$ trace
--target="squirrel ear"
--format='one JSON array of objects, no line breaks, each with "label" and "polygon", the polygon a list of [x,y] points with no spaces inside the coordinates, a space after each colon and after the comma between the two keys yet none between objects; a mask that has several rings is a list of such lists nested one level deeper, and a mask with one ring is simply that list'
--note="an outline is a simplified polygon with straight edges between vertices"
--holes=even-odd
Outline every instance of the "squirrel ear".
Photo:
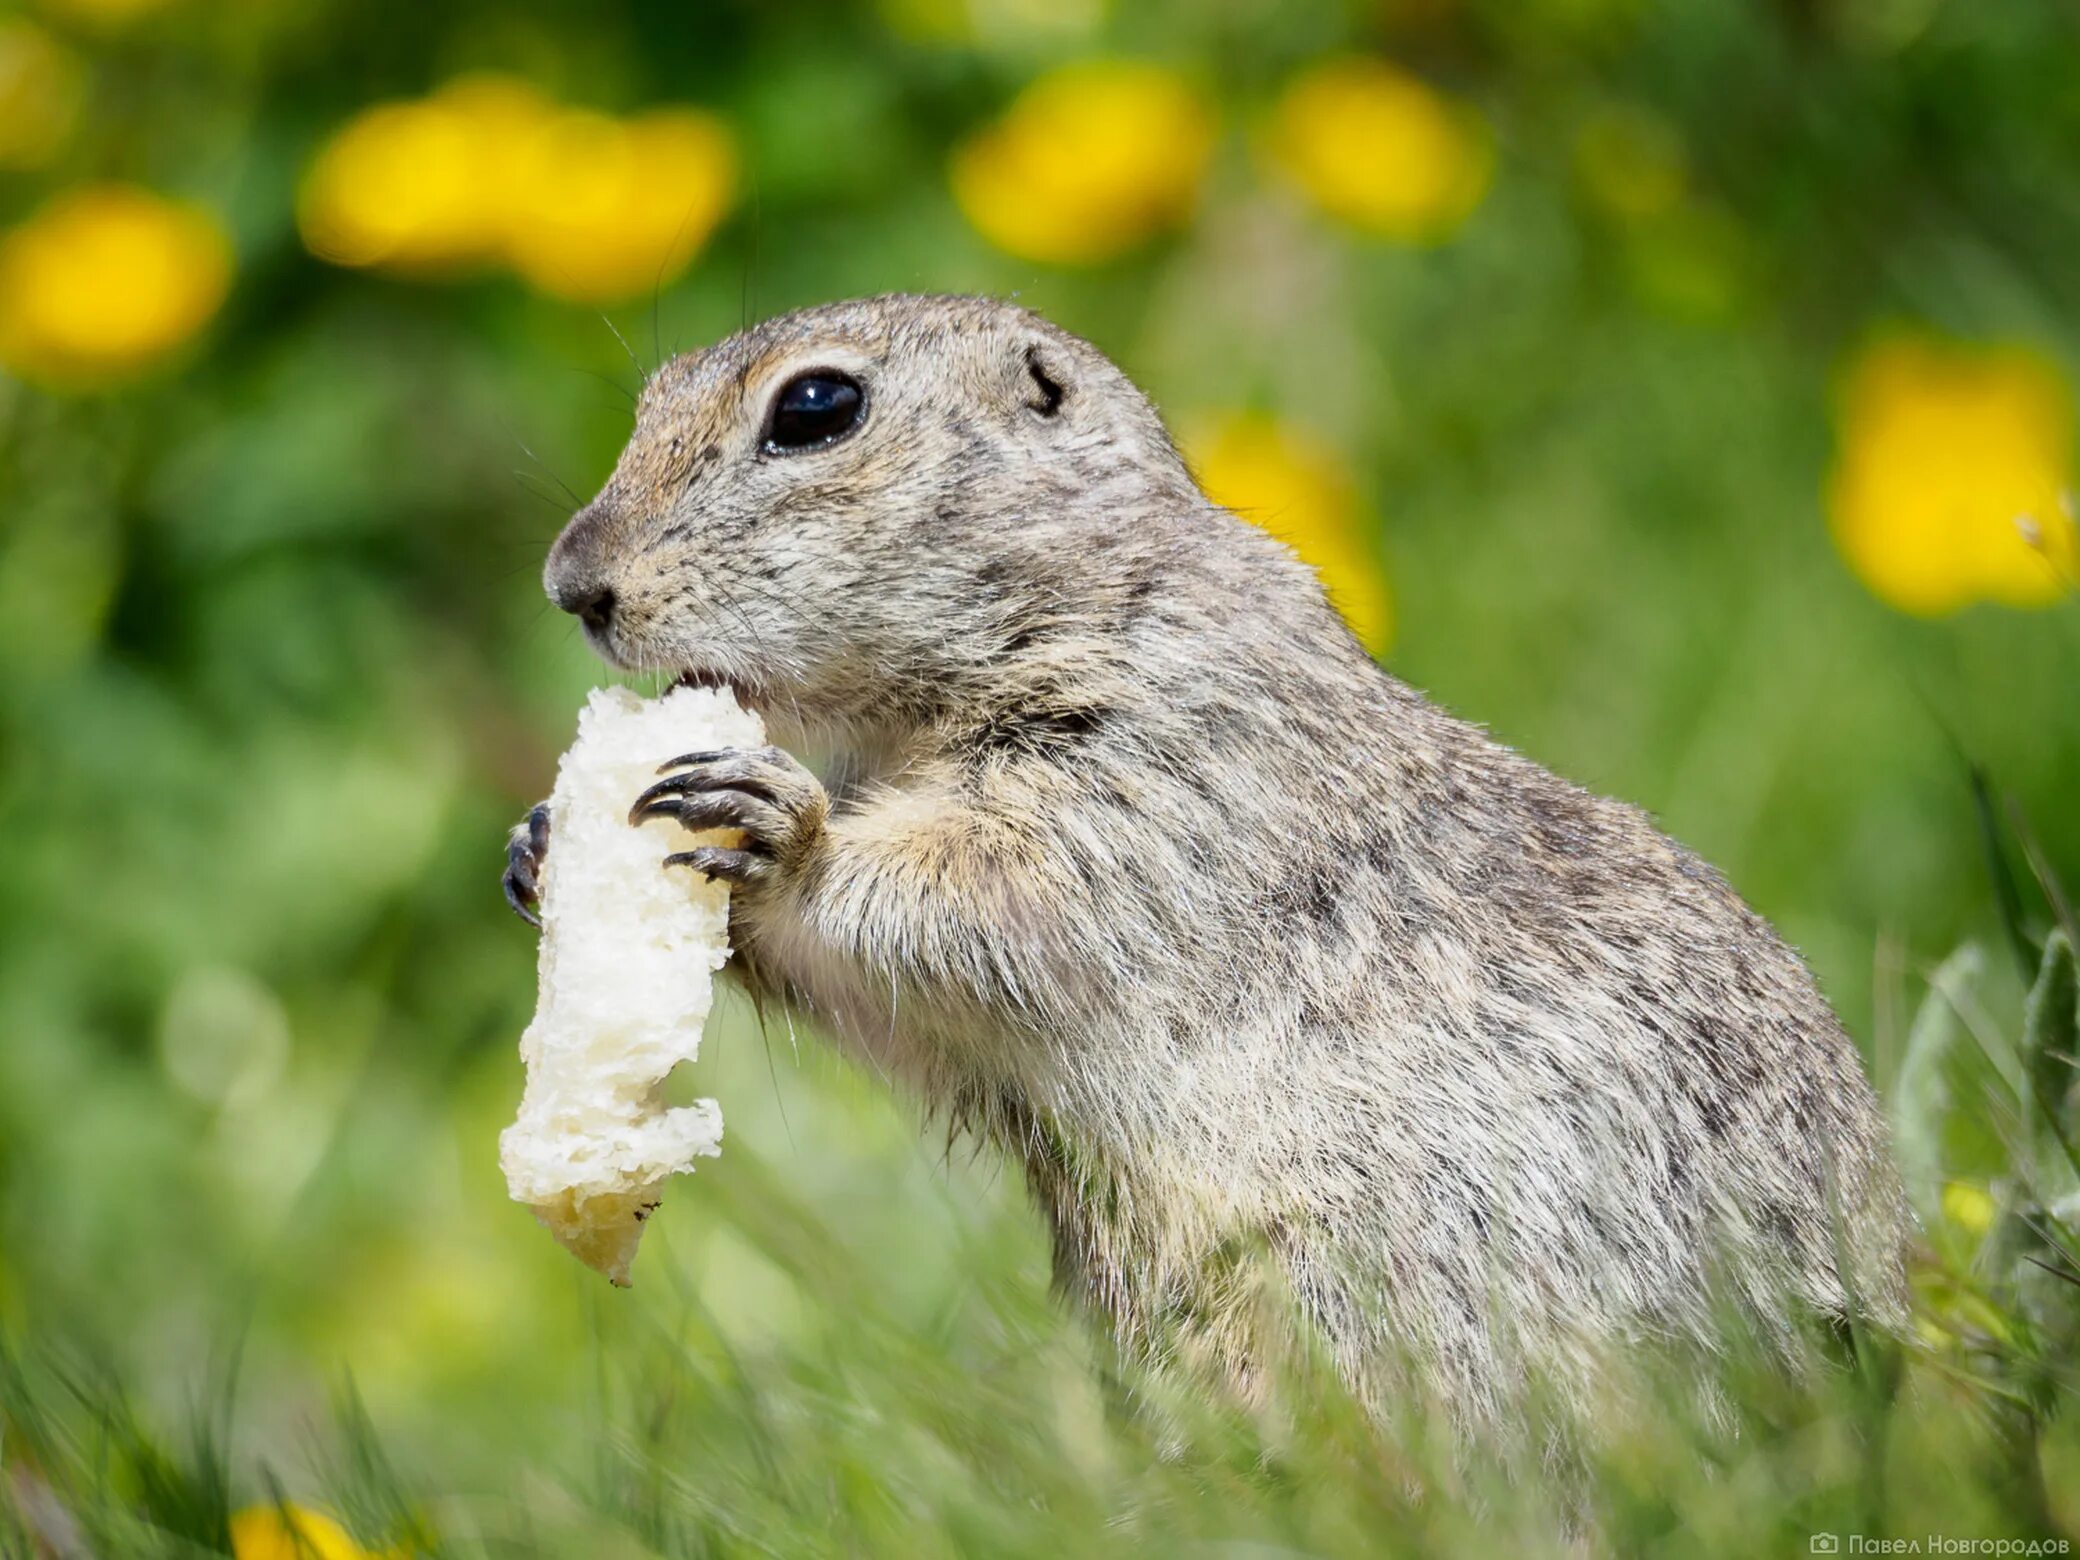
[{"label": "squirrel ear", "polygon": [[1056,359],[1038,342],[1029,342],[1024,349],[1023,361],[1027,380],[1022,404],[1044,419],[1057,416],[1067,393],[1063,377]]}]

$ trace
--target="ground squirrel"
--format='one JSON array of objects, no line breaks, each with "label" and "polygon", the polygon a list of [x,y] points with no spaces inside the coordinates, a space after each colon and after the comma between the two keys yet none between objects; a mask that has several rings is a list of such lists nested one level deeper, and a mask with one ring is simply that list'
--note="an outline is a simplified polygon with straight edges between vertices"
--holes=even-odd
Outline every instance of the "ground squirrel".
[{"label": "ground squirrel", "polygon": [[[1584,1380],[1600,1340],[1708,1335],[1726,1292],[1773,1317],[1790,1305],[1900,1319],[1905,1216],[1877,1104],[1850,1043],[1800,961],[1712,870],[1629,806],[1588,794],[1436,707],[1374,663],[1288,548],[1202,495],[1147,398],[1098,350],[1019,307],[986,299],[891,296],[797,312],[663,365],[648,382],[617,469],[553,545],[545,585],[614,665],[728,683],[767,717],[778,748],[682,756],[637,807],[746,829],[745,849],[699,851],[691,865],[733,880],[736,972],[754,993],[816,1015],[840,1043],[1021,1163],[1052,1228],[1059,1285],[1105,1315],[1129,1349],[1202,1358],[1249,1391],[1270,1345],[1233,1278],[1240,1252],[1264,1253],[1352,1388],[1376,1406],[1411,1386],[1433,1390],[1467,1421],[1497,1416],[1526,1371]],[[512,849],[507,891],[525,905],[545,839],[522,826]],[[785,750],[828,755],[823,781]]]}]

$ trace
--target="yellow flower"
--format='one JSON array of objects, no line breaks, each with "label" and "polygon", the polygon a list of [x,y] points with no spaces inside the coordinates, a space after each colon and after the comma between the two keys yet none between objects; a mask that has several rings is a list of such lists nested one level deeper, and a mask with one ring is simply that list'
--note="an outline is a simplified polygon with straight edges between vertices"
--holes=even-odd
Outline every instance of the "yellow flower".
[{"label": "yellow flower", "polygon": [[360,1546],[337,1521],[315,1510],[291,1504],[249,1507],[233,1515],[229,1522],[233,1560],[380,1560],[376,1555]]},{"label": "yellow flower", "polygon": [[519,157],[554,110],[525,82],[493,75],[463,77],[428,99],[375,105],[353,118],[326,144],[305,175],[299,195],[299,225],[310,252],[336,264],[423,273],[450,271],[488,262],[502,255],[507,224],[520,190]]},{"label": "yellow flower", "polygon": [[204,210],[127,185],[80,187],[56,197],[0,240],[0,363],[24,377],[49,385],[74,386],[110,381],[137,372],[195,335],[214,314],[228,289],[232,266],[231,248],[222,227]]},{"label": "yellow flower", "polygon": [[2080,549],[2070,495],[2074,483],[2073,392],[2056,367],[2026,347],[1970,347],[1916,334],[1894,334],[1868,347],[1850,367],[1839,402],[1837,457],[1827,485],[1827,504],[1836,545],[1863,582],[1889,605],[1919,615],[1942,615],[1981,599],[2026,608],[2051,604],[2080,584]]},{"label": "yellow flower", "polygon": [[1493,156],[1490,134],[1476,114],[1389,62],[1365,57],[1341,57],[1313,66],[1290,82],[1273,112],[1265,147],[1274,164],[1325,212],[1378,237],[1403,243],[1434,243],[1450,237],[1478,205],[1492,180]]},{"label": "yellow flower", "polygon": [[1983,1187],[1964,1182],[1953,1181],[1945,1184],[1941,1196],[1941,1207],[1946,1218],[1968,1234],[1981,1237],[1991,1228],[1997,1209],[1994,1200]]},{"label": "yellow flower", "polygon": [[949,165],[953,195],[970,222],[994,245],[1024,259],[1055,264],[1094,264],[1116,257],[1190,218],[1214,141],[1214,121],[1198,94],[1174,71],[1143,63],[1097,60],[1064,66],[1027,85],[1001,117],[957,146]]},{"label": "yellow flower", "polygon": [[44,166],[56,155],[76,121],[81,95],[81,71],[77,59],[41,28],[24,19],[0,19],[0,167],[29,168]]},{"label": "yellow flower", "polygon": [[573,300],[607,302],[644,294],[681,274],[729,208],[736,180],[736,156],[731,136],[720,120],[696,109],[667,109],[624,121],[580,110],[560,114],[529,142],[521,163],[520,198],[509,218],[508,259],[523,277],[543,292]]},{"label": "yellow flower", "polygon": [[735,179],[735,153],[728,131],[713,117],[693,109],[666,109],[628,120],[553,105],[523,82],[494,75],[462,77],[428,99],[377,105],[351,120],[317,156],[303,182],[298,215],[307,248],[332,263],[418,274],[453,272],[503,260],[543,292],[584,301],[610,301],[643,293],[681,273],[729,206]]},{"label": "yellow flower", "polygon": [[1333,448],[1262,413],[1228,414],[1186,426],[1185,447],[1192,468],[1207,496],[1281,539],[1317,571],[1330,598],[1368,649],[1378,654],[1392,642],[1393,610],[1390,588],[1366,529],[1354,482]]}]

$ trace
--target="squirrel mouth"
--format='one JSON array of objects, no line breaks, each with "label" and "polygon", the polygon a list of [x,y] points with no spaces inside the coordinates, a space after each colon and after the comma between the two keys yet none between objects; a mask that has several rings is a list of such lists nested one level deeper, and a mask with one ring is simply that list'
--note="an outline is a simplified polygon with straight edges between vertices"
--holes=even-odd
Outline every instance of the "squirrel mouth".
[{"label": "squirrel mouth", "polygon": [[742,685],[718,672],[701,669],[689,669],[678,674],[672,681],[670,688],[705,688],[730,692],[741,703],[748,703],[746,690]]},{"label": "squirrel mouth", "polygon": [[726,693],[745,709],[760,711],[765,701],[765,689],[758,681],[704,667],[695,667],[680,671],[666,688],[667,692],[681,688],[710,689]]}]

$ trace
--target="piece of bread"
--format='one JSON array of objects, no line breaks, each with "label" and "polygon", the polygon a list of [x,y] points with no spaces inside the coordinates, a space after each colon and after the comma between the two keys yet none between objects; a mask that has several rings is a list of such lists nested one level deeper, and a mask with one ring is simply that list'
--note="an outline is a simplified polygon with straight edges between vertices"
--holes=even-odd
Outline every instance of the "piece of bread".
[{"label": "piece of bread", "polygon": [[594,690],[580,716],[577,738],[562,760],[550,802],[550,839],[541,886],[538,1012],[519,1043],[528,1076],[517,1120],[501,1136],[501,1161],[510,1189],[574,1255],[622,1286],[664,1178],[719,1150],[723,1122],[714,1100],[667,1109],[661,1087],[676,1063],[694,1059],[712,999],[713,974],[728,960],[728,885],[687,869],[662,867],[663,855],[704,842],[734,843],[733,831],[689,832],[668,818],[630,826],[628,810],[665,761],[689,751],[758,746],[765,742],[761,723],[726,691],[680,686],[649,702],[623,687]]}]

